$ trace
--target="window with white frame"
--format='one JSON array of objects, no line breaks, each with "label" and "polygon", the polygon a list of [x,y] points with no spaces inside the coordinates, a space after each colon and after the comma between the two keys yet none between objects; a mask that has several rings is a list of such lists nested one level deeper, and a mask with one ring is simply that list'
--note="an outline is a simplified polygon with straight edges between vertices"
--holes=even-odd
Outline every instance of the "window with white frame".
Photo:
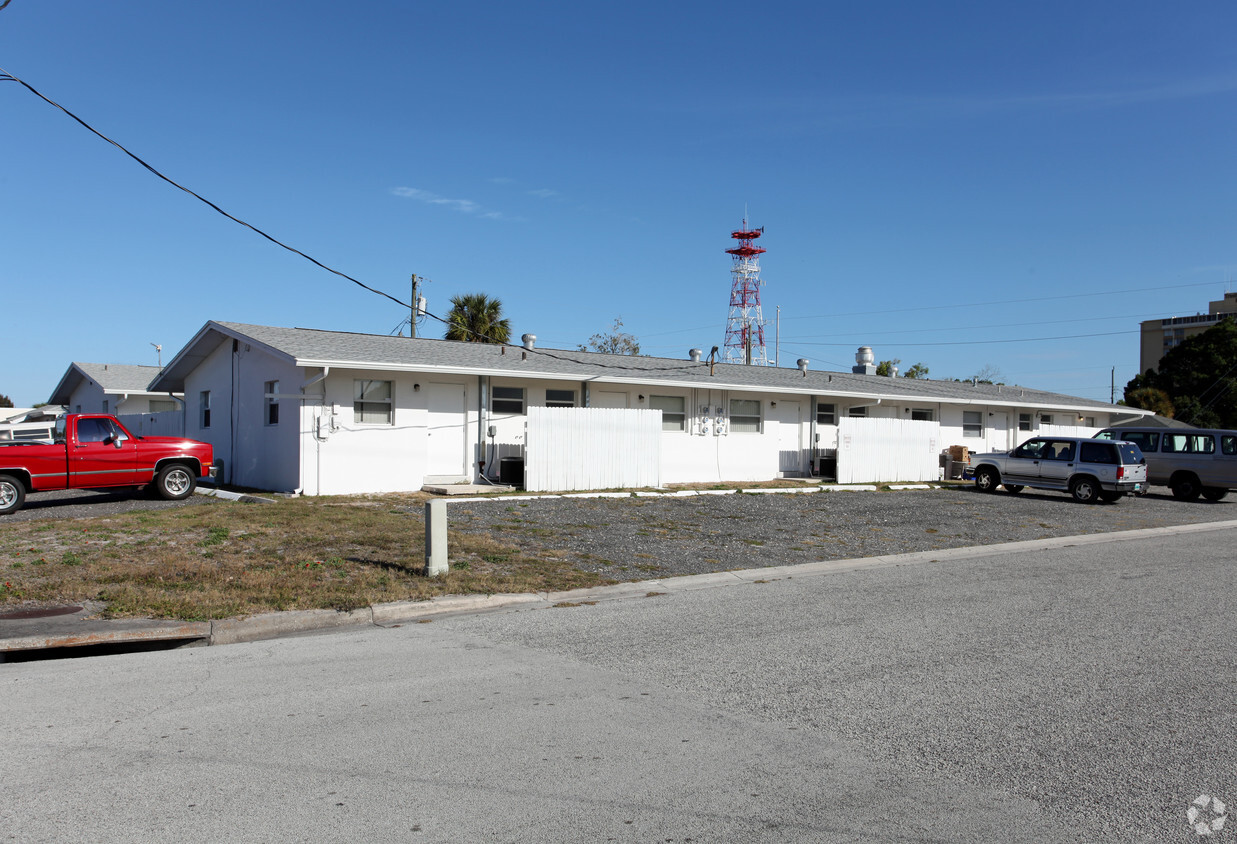
[{"label": "window with white frame", "polygon": [[574,407],[576,404],[576,393],[574,390],[552,389],[547,389],[545,406],[550,407]]},{"label": "window with white frame", "polygon": [[982,412],[976,411],[963,411],[963,437],[982,437],[984,432],[983,429],[983,417]]},{"label": "window with white frame", "polygon": [[210,402],[211,394],[209,390],[200,391],[199,398],[199,428],[208,430],[211,426],[211,413]]},{"label": "window with white frame", "polygon": [[393,425],[392,381],[386,380],[355,379],[354,384],[354,421],[359,424],[382,425]]},{"label": "window with white frame", "polygon": [[911,410],[910,417],[912,421],[934,421],[934,410],[927,408],[912,408]]},{"label": "window with white frame", "polygon": [[1096,427],[1096,418],[1093,416],[1086,416],[1082,418],[1082,422],[1083,426],[1089,428]]},{"label": "window with white frame", "polygon": [[1053,415],[1049,414],[1040,414],[1040,425],[1049,425],[1053,424]]},{"label": "window with white frame", "polygon": [[269,381],[264,383],[264,418],[266,426],[277,425],[279,421],[279,380]]},{"label": "window with white frame", "polygon": [[1020,431],[1033,431],[1033,416],[1029,413],[1020,413],[1018,417],[1018,425]]},{"label": "window with white frame", "polygon": [[816,407],[817,425],[836,425],[836,404],[830,403],[822,403],[818,402]]},{"label": "window with white frame", "polygon": [[523,414],[525,410],[525,393],[523,387],[495,386],[491,390],[491,412],[501,414]]},{"label": "window with white frame", "polygon": [[853,406],[848,409],[848,417],[861,418],[867,417],[868,413],[867,414],[868,408],[865,406]]},{"label": "window with white frame", "polygon": [[163,400],[151,399],[149,402],[149,413],[156,413],[174,411],[178,408],[175,400]]},{"label": "window with white frame", "polygon": [[685,398],[681,396],[669,396],[649,395],[649,402],[650,409],[662,410],[662,431],[685,431]]},{"label": "window with white frame", "polygon": [[759,433],[761,429],[761,404],[760,400],[740,399],[731,399],[729,403],[729,428],[732,433]]}]

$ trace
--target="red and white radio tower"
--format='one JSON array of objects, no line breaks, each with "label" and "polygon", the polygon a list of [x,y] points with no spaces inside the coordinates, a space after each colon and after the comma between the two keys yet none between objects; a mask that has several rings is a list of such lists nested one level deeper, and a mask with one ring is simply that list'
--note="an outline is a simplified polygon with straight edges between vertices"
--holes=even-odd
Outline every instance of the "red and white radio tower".
[{"label": "red and white radio tower", "polygon": [[762,285],[758,256],[767,250],[753,245],[753,241],[763,234],[764,228],[750,229],[745,217],[742,230],[731,231],[731,237],[739,241],[739,246],[725,251],[734,257],[732,268],[732,285],[729,314],[722,360],[727,363],[769,365],[764,336],[764,322],[761,309],[759,289]]}]

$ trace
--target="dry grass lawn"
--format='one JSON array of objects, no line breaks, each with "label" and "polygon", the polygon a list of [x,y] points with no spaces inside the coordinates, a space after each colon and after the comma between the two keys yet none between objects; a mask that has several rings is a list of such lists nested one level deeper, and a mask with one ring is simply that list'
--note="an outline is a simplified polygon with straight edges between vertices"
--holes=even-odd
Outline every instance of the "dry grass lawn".
[{"label": "dry grass lawn", "polygon": [[553,553],[527,558],[495,538],[449,532],[450,573],[433,579],[424,575],[423,494],[289,499],[267,505],[211,501],[176,509],[132,512],[95,518],[0,522],[0,611],[30,604],[75,603],[91,599],[107,603],[105,616],[207,620],[281,610],[330,608],[346,610],[397,600],[422,600],[445,594],[502,593],[568,589],[613,582],[578,570]]}]

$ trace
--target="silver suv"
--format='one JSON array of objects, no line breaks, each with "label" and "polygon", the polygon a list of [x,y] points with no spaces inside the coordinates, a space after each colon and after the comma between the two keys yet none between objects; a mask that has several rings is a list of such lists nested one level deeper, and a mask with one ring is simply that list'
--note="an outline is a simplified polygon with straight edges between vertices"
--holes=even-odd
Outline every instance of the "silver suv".
[{"label": "silver suv", "polygon": [[1031,439],[1009,452],[971,455],[968,473],[973,476],[977,490],[993,493],[1002,484],[1009,493],[1018,493],[1025,487],[1069,492],[1077,502],[1090,503],[1100,500],[1112,502],[1131,492],[1145,492],[1147,481],[1147,462],[1137,445],[1131,442],[1059,436],[1045,436]]}]

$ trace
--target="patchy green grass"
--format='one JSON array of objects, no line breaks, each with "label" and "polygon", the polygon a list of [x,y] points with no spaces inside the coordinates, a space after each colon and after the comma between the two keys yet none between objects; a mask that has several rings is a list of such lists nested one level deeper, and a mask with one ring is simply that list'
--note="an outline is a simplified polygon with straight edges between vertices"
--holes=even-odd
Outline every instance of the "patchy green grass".
[{"label": "patchy green grass", "polygon": [[529,555],[494,538],[448,531],[450,572],[434,579],[425,575],[422,495],[285,499],[262,505],[212,501],[174,510],[137,512],[91,518],[0,523],[0,607],[36,603],[106,602],[107,617],[145,617],[205,620],[279,610],[332,608],[346,610],[397,600],[425,600],[438,595],[566,590],[615,582],[601,575],[582,571],[556,554]]}]

